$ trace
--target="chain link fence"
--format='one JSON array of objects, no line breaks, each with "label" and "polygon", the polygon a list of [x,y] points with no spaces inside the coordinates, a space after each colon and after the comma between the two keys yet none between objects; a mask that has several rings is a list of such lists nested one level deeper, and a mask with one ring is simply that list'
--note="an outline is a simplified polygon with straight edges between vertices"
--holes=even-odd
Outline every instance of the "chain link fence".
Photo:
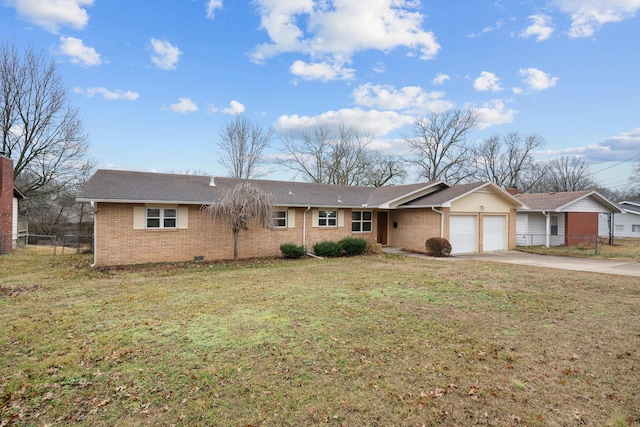
[{"label": "chain link fence", "polygon": [[593,249],[595,254],[598,255],[601,245],[608,245],[610,241],[606,238],[602,238],[597,235],[557,235],[535,234],[518,234],[516,240],[517,246],[522,246],[526,247],[535,246],[568,246],[579,247],[583,249]]},{"label": "chain link fence", "polygon": [[[61,236],[51,235],[25,234],[18,237],[15,243],[16,247],[50,247],[52,251],[53,255],[69,253],[93,253],[93,234],[66,234]],[[1,232],[0,235],[0,254],[5,254],[11,251],[14,245],[12,233]]]}]

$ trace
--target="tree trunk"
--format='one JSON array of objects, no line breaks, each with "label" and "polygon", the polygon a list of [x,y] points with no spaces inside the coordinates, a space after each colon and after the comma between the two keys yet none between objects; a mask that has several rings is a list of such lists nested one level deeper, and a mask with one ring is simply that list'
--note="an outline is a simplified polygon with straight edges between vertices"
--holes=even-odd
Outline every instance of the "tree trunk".
[{"label": "tree trunk", "polygon": [[235,231],[237,232],[234,232],[234,250],[233,257],[234,261],[237,261],[238,257],[238,237],[239,231]]}]

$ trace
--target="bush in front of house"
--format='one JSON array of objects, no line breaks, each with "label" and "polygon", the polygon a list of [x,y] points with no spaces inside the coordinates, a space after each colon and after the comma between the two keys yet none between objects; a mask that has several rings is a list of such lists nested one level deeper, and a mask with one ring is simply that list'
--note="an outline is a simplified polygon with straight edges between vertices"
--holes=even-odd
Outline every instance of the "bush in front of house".
[{"label": "bush in front of house", "polygon": [[343,250],[341,245],[337,242],[325,240],[314,244],[313,248],[313,252],[318,256],[323,257],[338,257],[342,255]]},{"label": "bush in front of house", "polygon": [[426,251],[428,255],[437,257],[448,256],[450,255],[452,248],[450,243],[447,239],[438,237],[434,237],[428,239],[425,244],[426,248]]},{"label": "bush in front of house", "polygon": [[338,242],[340,246],[341,246],[345,256],[353,256],[360,255],[364,253],[367,247],[367,242],[364,238],[346,237]]},{"label": "bush in front of house", "polygon": [[294,243],[284,243],[280,245],[280,250],[284,258],[289,259],[298,259],[305,255],[305,250],[303,246],[299,246]]}]

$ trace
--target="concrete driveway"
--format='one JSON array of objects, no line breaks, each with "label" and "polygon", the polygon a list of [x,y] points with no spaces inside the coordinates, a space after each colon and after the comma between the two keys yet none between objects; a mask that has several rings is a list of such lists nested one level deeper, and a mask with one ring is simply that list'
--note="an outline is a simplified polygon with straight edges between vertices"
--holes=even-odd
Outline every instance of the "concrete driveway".
[{"label": "concrete driveway", "polygon": [[397,248],[383,248],[384,252],[431,259],[435,259],[455,261],[460,260],[475,260],[506,263],[559,269],[602,273],[609,274],[640,277],[640,263],[634,261],[563,257],[531,254],[517,251],[505,251],[456,255],[451,257],[443,258],[435,258],[403,251]]}]

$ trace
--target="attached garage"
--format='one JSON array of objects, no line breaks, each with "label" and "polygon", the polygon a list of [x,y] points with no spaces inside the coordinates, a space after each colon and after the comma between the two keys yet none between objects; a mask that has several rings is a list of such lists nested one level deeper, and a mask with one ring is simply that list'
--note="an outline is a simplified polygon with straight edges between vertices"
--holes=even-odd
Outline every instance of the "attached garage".
[{"label": "attached garage", "polygon": [[450,218],[450,241],[452,248],[452,253],[470,253],[477,252],[477,244],[478,240],[477,227],[477,216],[473,215],[452,215]]},{"label": "attached garage", "polygon": [[501,251],[507,249],[506,244],[506,216],[500,215],[485,215],[483,218],[483,252],[490,251]]}]

